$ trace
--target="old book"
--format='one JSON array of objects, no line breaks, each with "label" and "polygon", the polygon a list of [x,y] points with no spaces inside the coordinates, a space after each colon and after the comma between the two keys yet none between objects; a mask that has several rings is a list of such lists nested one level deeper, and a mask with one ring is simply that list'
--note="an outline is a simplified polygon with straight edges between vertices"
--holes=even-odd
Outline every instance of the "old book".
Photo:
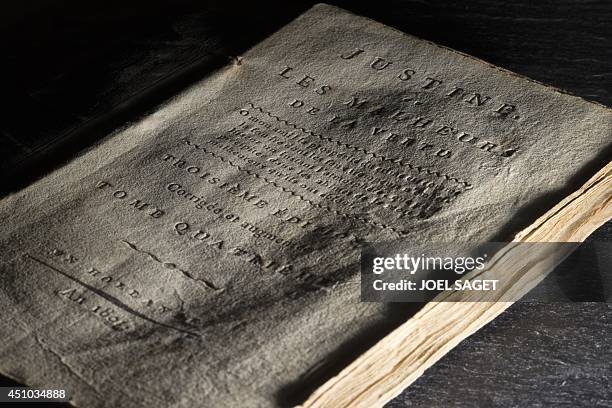
[{"label": "old book", "polygon": [[[0,202],[1,229],[1,372],[29,385],[70,389],[76,407],[196,406],[271,406],[303,403],[314,406],[381,404],[462,338],[502,311],[506,302],[471,303],[468,322],[446,337],[439,331],[428,333],[438,346],[412,348],[428,326],[414,328],[426,317],[441,328],[467,310],[463,303],[426,304],[415,321],[413,306],[360,302],[359,250],[364,242],[396,240],[443,242],[483,242],[533,236],[540,240],[580,240],[596,225],[610,216],[610,176],[606,166],[612,140],[612,112],[605,107],[576,98],[466,56],[326,5],[318,5],[235,61],[209,75],[150,114],[117,131],[57,171]],[[395,331],[308,398],[313,389],[397,325]],[[525,282],[537,282],[526,268]],[[585,188],[579,188],[601,169]]]}]

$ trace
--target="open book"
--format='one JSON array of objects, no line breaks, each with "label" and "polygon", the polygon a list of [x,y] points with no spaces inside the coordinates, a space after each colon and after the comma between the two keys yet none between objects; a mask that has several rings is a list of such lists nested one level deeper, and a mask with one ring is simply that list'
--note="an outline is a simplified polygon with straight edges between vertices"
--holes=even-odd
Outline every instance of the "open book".
[{"label": "open book", "polygon": [[[0,282],[1,372],[31,386],[70,389],[74,405],[82,407],[214,406],[218,407],[291,405],[339,406],[383,404],[461,339],[500,313],[508,302],[426,305],[414,319],[415,306],[360,302],[360,251],[364,242],[401,240],[420,242],[481,242],[497,240],[581,240],[610,216],[611,169],[606,166],[612,144],[612,111],[518,76],[465,55],[410,36],[334,7],[318,5],[231,63],[213,72],[150,114],[112,134],[58,170],[0,202]],[[353,365],[328,383],[323,382],[354,360]]]}]

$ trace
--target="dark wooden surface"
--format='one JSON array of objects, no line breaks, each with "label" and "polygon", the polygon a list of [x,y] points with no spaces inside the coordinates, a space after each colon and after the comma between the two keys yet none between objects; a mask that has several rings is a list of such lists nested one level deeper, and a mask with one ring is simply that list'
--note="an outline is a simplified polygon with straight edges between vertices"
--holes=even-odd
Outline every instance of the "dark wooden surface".
[{"label": "dark wooden surface", "polygon": [[[171,94],[230,58],[239,54],[315,3],[310,1],[200,2],[186,0],[174,1],[91,2],[38,0],[22,4],[6,5],[0,16],[1,48],[5,83],[3,100],[11,102],[0,124],[0,194],[19,188],[57,166],[115,126],[138,117]],[[421,377],[415,384],[390,403],[389,407],[421,407],[612,406],[612,308],[606,303],[562,303],[546,304],[518,303],[477,334],[469,338]],[[608,0],[485,0],[451,1],[434,0],[344,1],[330,2],[422,38],[442,44],[593,101],[612,107],[612,2]],[[610,223],[595,234],[595,239],[612,241],[612,227]]]}]

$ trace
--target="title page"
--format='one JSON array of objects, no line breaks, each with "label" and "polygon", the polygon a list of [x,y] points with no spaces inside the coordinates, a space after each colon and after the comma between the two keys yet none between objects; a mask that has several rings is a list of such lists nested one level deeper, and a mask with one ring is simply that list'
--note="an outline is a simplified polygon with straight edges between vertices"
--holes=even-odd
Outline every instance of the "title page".
[{"label": "title page", "polygon": [[139,121],[122,128],[62,168],[0,203],[0,292],[0,371],[31,386],[62,387],[72,390],[74,405],[86,407],[151,406],[275,406],[286,387],[299,382],[349,342],[389,318],[389,308],[382,304],[359,302],[359,251],[364,242],[402,239],[423,242],[477,242],[505,238],[537,217],[604,160],[612,142],[612,114],[609,109],[554,90],[462,54],[410,36],[331,6],[318,5],[229,65],[207,77]]}]

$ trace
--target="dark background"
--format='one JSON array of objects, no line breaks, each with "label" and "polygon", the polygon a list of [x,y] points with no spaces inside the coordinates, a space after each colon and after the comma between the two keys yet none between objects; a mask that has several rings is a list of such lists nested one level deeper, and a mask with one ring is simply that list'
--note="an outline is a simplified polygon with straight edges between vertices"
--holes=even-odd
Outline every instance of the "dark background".
[{"label": "dark background", "polygon": [[[0,131],[0,195],[21,188],[60,164],[116,127],[138,118],[169,96],[243,52],[315,3],[307,1],[83,1],[38,1],[3,3],[0,15],[0,68],[3,80]],[[608,406],[612,407],[612,308],[606,303],[519,303],[452,351],[388,406],[392,407],[499,406]],[[612,0],[570,0],[386,1],[328,1],[412,34],[472,55],[515,72],[607,106],[612,106]],[[591,239],[612,241],[612,223],[606,224]],[[6,378],[1,385],[14,383]]]}]

